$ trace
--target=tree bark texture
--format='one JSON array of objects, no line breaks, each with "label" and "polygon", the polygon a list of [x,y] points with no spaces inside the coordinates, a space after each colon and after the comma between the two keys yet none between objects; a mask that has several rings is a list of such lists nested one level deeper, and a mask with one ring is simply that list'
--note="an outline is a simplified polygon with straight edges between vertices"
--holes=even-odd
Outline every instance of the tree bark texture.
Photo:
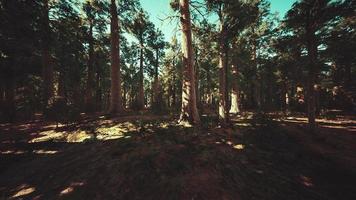
[{"label": "tree bark texture", "polygon": [[189,0],[180,0],[181,27],[183,32],[182,35],[183,65],[184,63],[183,70],[182,97],[182,105],[181,110],[180,121],[187,121],[191,124],[200,124],[200,119],[197,107],[196,94],[194,65],[193,62],[193,52],[192,41],[191,24],[191,20],[189,6]]}]

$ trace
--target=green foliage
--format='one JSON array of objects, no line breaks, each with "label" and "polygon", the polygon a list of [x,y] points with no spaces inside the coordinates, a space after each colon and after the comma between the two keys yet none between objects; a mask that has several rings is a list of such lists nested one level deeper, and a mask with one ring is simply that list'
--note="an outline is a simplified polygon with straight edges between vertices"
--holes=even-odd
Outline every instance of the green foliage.
[{"label": "green foliage", "polygon": [[[194,58],[197,83],[199,108],[204,108],[204,112],[215,113],[211,109],[217,105],[219,80],[218,72],[221,32],[225,31],[228,89],[232,88],[231,64],[238,66],[238,86],[243,109],[255,109],[259,95],[262,109],[269,110],[286,108],[285,95],[290,94],[290,110],[305,111],[305,88],[309,64],[307,48],[307,31],[315,34],[315,41],[318,47],[317,65],[318,69],[317,83],[321,89],[320,109],[336,108],[350,111],[355,103],[355,82],[353,78],[356,74],[355,43],[355,2],[350,0],[302,0],[295,3],[281,22],[270,10],[270,3],[265,0],[206,0],[204,1],[190,1],[192,20]],[[2,118],[31,119],[35,113],[44,110],[43,74],[43,47],[46,42],[49,46],[50,63],[53,67],[54,95],[63,97],[67,106],[73,106],[74,114],[83,111],[88,80],[89,67],[92,66],[92,93],[94,101],[93,110],[104,111],[108,110],[110,99],[110,32],[109,28],[110,16],[110,2],[97,0],[73,1],[75,0],[49,1],[49,30],[46,30],[46,1],[0,0],[0,105]],[[169,110],[174,112],[179,111],[182,89],[182,56],[179,35],[173,37],[171,43],[166,42],[164,33],[156,27],[138,0],[117,0],[120,29],[120,51],[122,90],[126,106],[137,109],[137,100],[141,51],[144,75],[145,102],[156,113],[163,114]],[[176,13],[179,9],[179,1],[174,0],[169,4]],[[333,96],[332,91],[335,86],[343,91]],[[156,80],[160,83],[158,89],[154,84]],[[168,19],[176,19],[175,15]]]}]

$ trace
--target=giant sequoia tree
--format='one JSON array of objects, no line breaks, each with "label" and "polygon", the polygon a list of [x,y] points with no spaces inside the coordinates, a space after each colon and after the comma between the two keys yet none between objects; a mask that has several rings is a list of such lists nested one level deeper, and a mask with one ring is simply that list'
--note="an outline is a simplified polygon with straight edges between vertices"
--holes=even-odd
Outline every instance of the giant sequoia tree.
[{"label": "giant sequoia tree", "polygon": [[180,121],[182,122],[186,121],[192,124],[200,124],[200,119],[197,107],[196,93],[196,89],[195,84],[196,84],[194,67],[193,56],[192,35],[191,20],[189,5],[189,0],[180,0],[179,3],[180,20],[182,31],[182,41],[183,63],[184,67],[183,68],[182,104],[180,117]]},{"label": "giant sequoia tree", "polygon": [[119,47],[119,22],[118,18],[116,2],[115,0],[111,0],[110,12],[111,16],[111,26],[110,24],[111,30],[111,91],[110,112],[113,113],[119,113],[123,111],[123,107],[121,89],[121,77]]}]

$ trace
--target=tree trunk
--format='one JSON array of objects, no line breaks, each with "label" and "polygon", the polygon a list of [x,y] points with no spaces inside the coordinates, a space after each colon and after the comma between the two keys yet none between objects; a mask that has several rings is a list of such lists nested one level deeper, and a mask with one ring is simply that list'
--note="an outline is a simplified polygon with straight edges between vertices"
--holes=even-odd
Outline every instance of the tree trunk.
[{"label": "tree trunk", "polygon": [[94,109],[94,103],[93,99],[94,95],[93,96],[94,80],[94,72],[93,57],[94,53],[93,40],[93,26],[92,22],[90,22],[89,33],[89,52],[88,61],[87,78],[87,82],[85,98],[85,102],[86,112],[92,112]]},{"label": "tree trunk", "polygon": [[257,48],[256,41],[254,38],[252,46],[252,61],[253,67],[255,71],[255,77],[252,82],[253,82],[254,88],[253,94],[255,102],[254,101],[256,108],[257,106],[257,111],[261,111],[261,94],[259,78],[258,74],[257,61]]},{"label": "tree trunk", "polygon": [[230,113],[233,114],[238,114],[240,112],[239,105],[240,100],[239,97],[238,80],[238,68],[236,64],[233,64],[232,67],[232,85],[231,102],[231,106]]},{"label": "tree trunk", "polygon": [[189,6],[189,0],[180,0],[181,25],[182,29],[182,40],[183,62],[184,66],[183,67],[182,100],[182,105],[181,109],[180,122],[186,121],[192,124],[200,124],[200,119],[197,107],[196,94],[194,65],[193,60],[192,38],[191,27],[191,22]]},{"label": "tree trunk", "polygon": [[211,90],[211,82],[212,82],[210,69],[208,69],[206,70],[207,76],[207,84],[206,93],[207,97],[206,102],[210,107],[212,105],[212,101],[213,97]]},{"label": "tree trunk", "polygon": [[198,58],[198,50],[197,48],[194,55],[195,59],[195,78],[196,82],[195,86],[197,103],[197,107],[200,108],[201,108],[201,96],[199,88],[200,82],[199,75],[200,77],[199,73],[200,73]]},{"label": "tree trunk", "polygon": [[65,97],[64,98],[66,97],[65,92],[66,94],[65,89],[66,91],[65,82],[65,75],[64,71],[60,71],[59,73],[58,82],[58,91],[57,95],[61,97]]},{"label": "tree trunk", "polygon": [[144,80],[143,63],[143,44],[143,40],[141,36],[140,41],[140,61],[139,78],[139,88],[137,99],[137,105],[139,110],[142,110],[144,107],[144,102],[145,98],[144,93]]},{"label": "tree trunk", "polygon": [[158,104],[160,103],[158,98],[159,94],[160,90],[159,92],[159,86],[160,88],[159,83],[159,49],[156,49],[156,58],[155,71],[153,87],[153,104]]},{"label": "tree trunk", "polygon": [[175,106],[177,105],[177,97],[176,95],[177,91],[176,86],[176,82],[175,84],[176,78],[175,73],[172,73],[173,78],[172,83],[172,104],[170,105]]},{"label": "tree trunk", "polygon": [[51,61],[50,48],[50,34],[49,9],[48,0],[45,0],[44,3],[44,20],[42,48],[42,66],[43,88],[43,100],[46,107],[50,102],[48,101],[53,97],[54,93],[53,72],[53,66]]},{"label": "tree trunk", "polygon": [[115,0],[111,0],[111,91],[110,110],[109,108],[110,113],[115,113],[122,112],[123,110],[122,100],[121,87],[121,78],[119,50],[119,29],[118,22],[119,24],[118,18],[117,9]]},{"label": "tree trunk", "polygon": [[226,39],[226,32],[225,27],[222,20],[220,20],[220,31],[219,52],[219,101],[219,120],[222,126],[224,126],[227,124],[228,120],[227,99],[227,95],[226,90],[227,86],[226,73],[226,61],[226,57],[225,53],[227,48]]},{"label": "tree trunk", "polygon": [[96,100],[95,104],[96,110],[99,110],[99,112],[102,108],[102,94],[101,79],[102,81],[101,75],[99,70],[97,70],[96,75],[96,81],[95,85],[96,84],[95,88],[96,88],[95,98]]},{"label": "tree trunk", "polygon": [[317,48],[315,35],[315,31],[310,27],[308,27],[307,30],[307,34],[308,38],[307,40],[307,44],[309,63],[308,79],[307,84],[307,93],[308,97],[307,101],[308,121],[310,131],[314,132],[316,127],[315,119],[316,117],[316,109],[315,92],[315,88],[314,90],[315,84],[316,75],[317,53]]}]

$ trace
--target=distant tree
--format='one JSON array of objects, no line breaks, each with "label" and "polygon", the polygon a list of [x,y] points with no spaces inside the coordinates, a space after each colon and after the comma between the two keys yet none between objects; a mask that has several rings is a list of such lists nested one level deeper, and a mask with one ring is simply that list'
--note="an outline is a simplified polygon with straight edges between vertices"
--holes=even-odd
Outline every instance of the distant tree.
[{"label": "distant tree", "polygon": [[149,41],[149,45],[155,53],[154,72],[153,71],[154,76],[152,92],[153,93],[152,102],[153,100],[152,105],[153,106],[157,108],[162,106],[161,98],[159,94],[160,94],[160,88],[161,86],[159,78],[159,70],[160,60],[164,55],[164,51],[163,51],[166,45],[166,42],[164,41],[164,37],[163,33],[159,30],[158,29],[153,31],[150,34]]},{"label": "distant tree", "polygon": [[137,105],[140,110],[144,108],[145,99],[144,90],[144,56],[147,43],[150,36],[150,34],[154,29],[154,25],[148,19],[148,17],[146,13],[141,9],[140,9],[138,13],[134,16],[132,23],[128,24],[128,28],[129,32],[133,34],[137,39],[139,43],[140,56],[139,63],[140,68],[139,69],[139,89],[137,99]]},{"label": "distant tree", "polygon": [[51,40],[50,21],[49,17],[50,9],[49,0],[44,0],[42,8],[43,8],[42,13],[42,27],[41,25],[42,31],[42,42],[41,47],[42,45],[42,65],[43,87],[43,101],[45,105],[49,105],[49,100],[53,97],[54,93],[54,82],[53,78],[54,74],[52,59],[51,52],[50,47],[51,49]]},{"label": "distant tree", "polygon": [[316,126],[315,120],[316,116],[316,104],[317,106],[316,97],[316,85],[317,81],[320,71],[320,64],[318,58],[318,47],[321,41],[318,39],[317,32],[321,30],[326,24],[340,14],[341,5],[341,1],[323,0],[302,0],[294,3],[291,10],[289,10],[286,16],[286,22],[289,27],[299,30],[299,32],[302,36],[305,45],[308,52],[308,64],[309,66],[307,82],[307,105],[308,103],[307,111],[309,127],[310,131],[314,131]]},{"label": "distant tree", "polygon": [[106,26],[105,22],[104,18],[105,18],[104,14],[105,6],[102,1],[94,0],[88,0],[83,4],[83,9],[86,16],[86,21],[88,28],[87,40],[88,42],[88,51],[87,74],[86,86],[85,97],[85,109],[88,113],[95,110],[94,102],[95,72],[95,65],[94,67],[95,58],[94,60],[95,54],[94,50],[95,46],[95,40],[94,31],[102,29],[103,30],[103,26]]},{"label": "distant tree", "polygon": [[232,0],[206,0],[207,6],[208,11],[215,13],[218,17],[219,21],[219,34],[218,38],[219,50],[219,112],[219,119],[220,123],[224,126],[227,124],[229,116],[228,103],[228,87],[227,83],[228,61],[228,54],[230,42],[233,36],[237,34],[242,30],[257,17],[258,13],[258,5],[259,1],[253,1],[249,2]]}]

